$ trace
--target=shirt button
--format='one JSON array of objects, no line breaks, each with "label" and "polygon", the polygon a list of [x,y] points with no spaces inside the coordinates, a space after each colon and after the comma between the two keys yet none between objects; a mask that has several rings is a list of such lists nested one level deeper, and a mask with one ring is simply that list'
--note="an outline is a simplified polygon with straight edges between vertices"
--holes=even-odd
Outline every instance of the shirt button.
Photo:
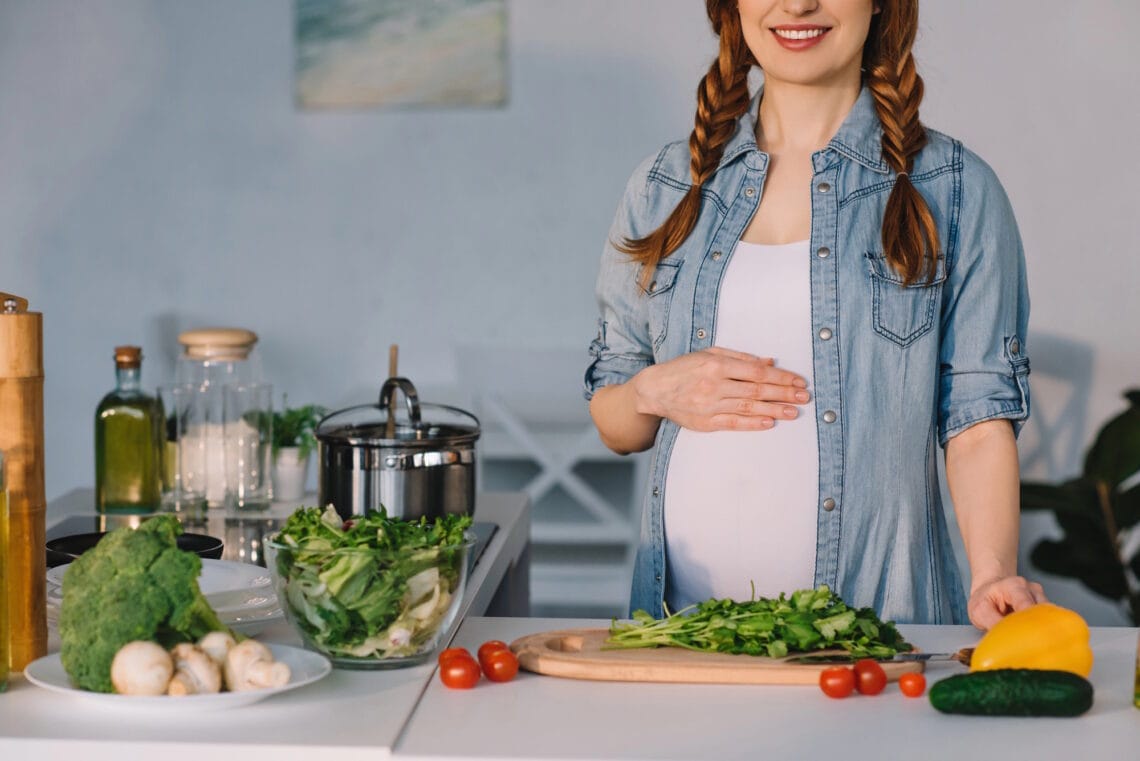
[{"label": "shirt button", "polygon": [[704,339],[707,335],[705,330],[703,329],[698,329],[696,333],[697,338],[700,339]]},{"label": "shirt button", "polygon": [[826,182],[822,182],[817,185],[817,189],[819,193],[823,194],[828,193],[831,189],[831,185]]},{"label": "shirt button", "polygon": [[822,247],[817,250],[817,256],[820,258],[827,258],[831,253],[829,248],[825,247]]},{"label": "shirt button", "polygon": [[722,252],[718,250],[719,251],[714,251],[711,256],[711,257],[714,261],[718,261],[722,256]]},{"label": "shirt button", "polygon": [[824,510],[829,512],[835,509],[836,503],[833,498],[827,497],[829,498],[824,499],[822,503]]},{"label": "shirt button", "polygon": [[752,187],[746,187],[744,192],[746,196],[752,198],[755,194],[755,189]]},{"label": "shirt button", "polygon": [[655,292],[657,287],[657,283],[656,281],[652,281],[649,286],[649,291],[651,292]]},{"label": "shirt button", "polygon": [[655,497],[659,496],[660,492],[659,488],[655,486],[652,490],[652,495]]},{"label": "shirt button", "polygon": [[825,327],[819,330],[819,336],[822,340],[826,341],[832,338],[833,334],[832,330]]},{"label": "shirt button", "polygon": [[655,580],[658,582],[660,582],[662,580],[662,576],[660,574],[656,574],[655,576]]},{"label": "shirt button", "polygon": [[837,414],[832,410],[828,410],[823,413],[822,418],[826,423],[831,423],[835,422],[837,418]]}]

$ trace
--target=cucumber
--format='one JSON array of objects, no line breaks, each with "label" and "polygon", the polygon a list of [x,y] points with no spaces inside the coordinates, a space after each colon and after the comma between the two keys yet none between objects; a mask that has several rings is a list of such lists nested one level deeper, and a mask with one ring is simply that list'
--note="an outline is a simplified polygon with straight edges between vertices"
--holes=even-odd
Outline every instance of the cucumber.
[{"label": "cucumber", "polygon": [[999,669],[952,676],[934,684],[929,691],[929,699],[934,708],[944,713],[992,716],[1034,716],[1067,717],[1081,715],[1092,706],[1094,692],[1091,683],[1079,675],[1065,671],[1022,669]]}]

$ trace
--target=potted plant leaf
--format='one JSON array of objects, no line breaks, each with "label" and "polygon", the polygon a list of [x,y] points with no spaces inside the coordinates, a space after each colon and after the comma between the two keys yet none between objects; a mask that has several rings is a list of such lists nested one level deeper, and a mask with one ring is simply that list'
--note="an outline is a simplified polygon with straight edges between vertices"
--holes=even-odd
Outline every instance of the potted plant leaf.
[{"label": "potted plant leaf", "polygon": [[1103,426],[1086,454],[1082,475],[1059,484],[1023,481],[1021,485],[1021,506],[1023,510],[1052,510],[1065,535],[1059,540],[1041,540],[1031,551],[1030,562],[1044,572],[1075,578],[1095,593],[1127,607],[1134,624],[1140,624],[1140,548],[1127,540],[1140,522],[1140,388],[1124,392],[1130,406]]},{"label": "potted plant leaf", "polygon": [[318,404],[292,408],[288,407],[286,398],[283,402],[282,411],[273,413],[273,475],[274,499],[284,501],[298,500],[302,498],[307,477],[309,458],[317,443],[314,433],[317,425],[328,411]]}]

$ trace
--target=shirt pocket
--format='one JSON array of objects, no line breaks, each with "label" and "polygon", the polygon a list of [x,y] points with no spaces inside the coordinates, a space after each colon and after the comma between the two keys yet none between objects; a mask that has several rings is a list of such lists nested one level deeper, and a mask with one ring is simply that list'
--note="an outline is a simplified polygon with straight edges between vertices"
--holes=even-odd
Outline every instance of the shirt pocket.
[{"label": "shirt pocket", "polygon": [[648,301],[647,310],[649,331],[654,350],[658,350],[666,335],[671,301],[673,296],[673,289],[679,270],[681,262],[667,259],[658,263],[648,284],[641,287]]},{"label": "shirt pocket", "polygon": [[909,285],[904,285],[902,276],[890,265],[883,253],[869,251],[866,256],[872,291],[873,327],[878,334],[902,347],[906,347],[932,330],[937,319],[943,283],[946,279],[945,259],[939,256],[933,281],[929,282],[924,274]]}]

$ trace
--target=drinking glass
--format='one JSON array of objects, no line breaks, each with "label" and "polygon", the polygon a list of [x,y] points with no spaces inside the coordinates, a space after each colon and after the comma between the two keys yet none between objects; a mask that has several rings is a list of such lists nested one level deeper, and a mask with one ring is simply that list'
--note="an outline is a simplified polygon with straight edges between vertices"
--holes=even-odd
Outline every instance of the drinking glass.
[{"label": "drinking glass", "polygon": [[199,522],[205,519],[207,506],[208,480],[207,455],[208,438],[205,434],[209,417],[207,397],[193,384],[175,384],[159,387],[158,391],[165,413],[162,479],[162,510],[176,514],[190,522]]},{"label": "drinking glass", "polygon": [[226,480],[225,501],[227,508],[236,511],[263,511],[269,509],[271,498],[272,391],[271,384],[263,383],[227,384],[224,389],[224,420],[225,476]]}]

